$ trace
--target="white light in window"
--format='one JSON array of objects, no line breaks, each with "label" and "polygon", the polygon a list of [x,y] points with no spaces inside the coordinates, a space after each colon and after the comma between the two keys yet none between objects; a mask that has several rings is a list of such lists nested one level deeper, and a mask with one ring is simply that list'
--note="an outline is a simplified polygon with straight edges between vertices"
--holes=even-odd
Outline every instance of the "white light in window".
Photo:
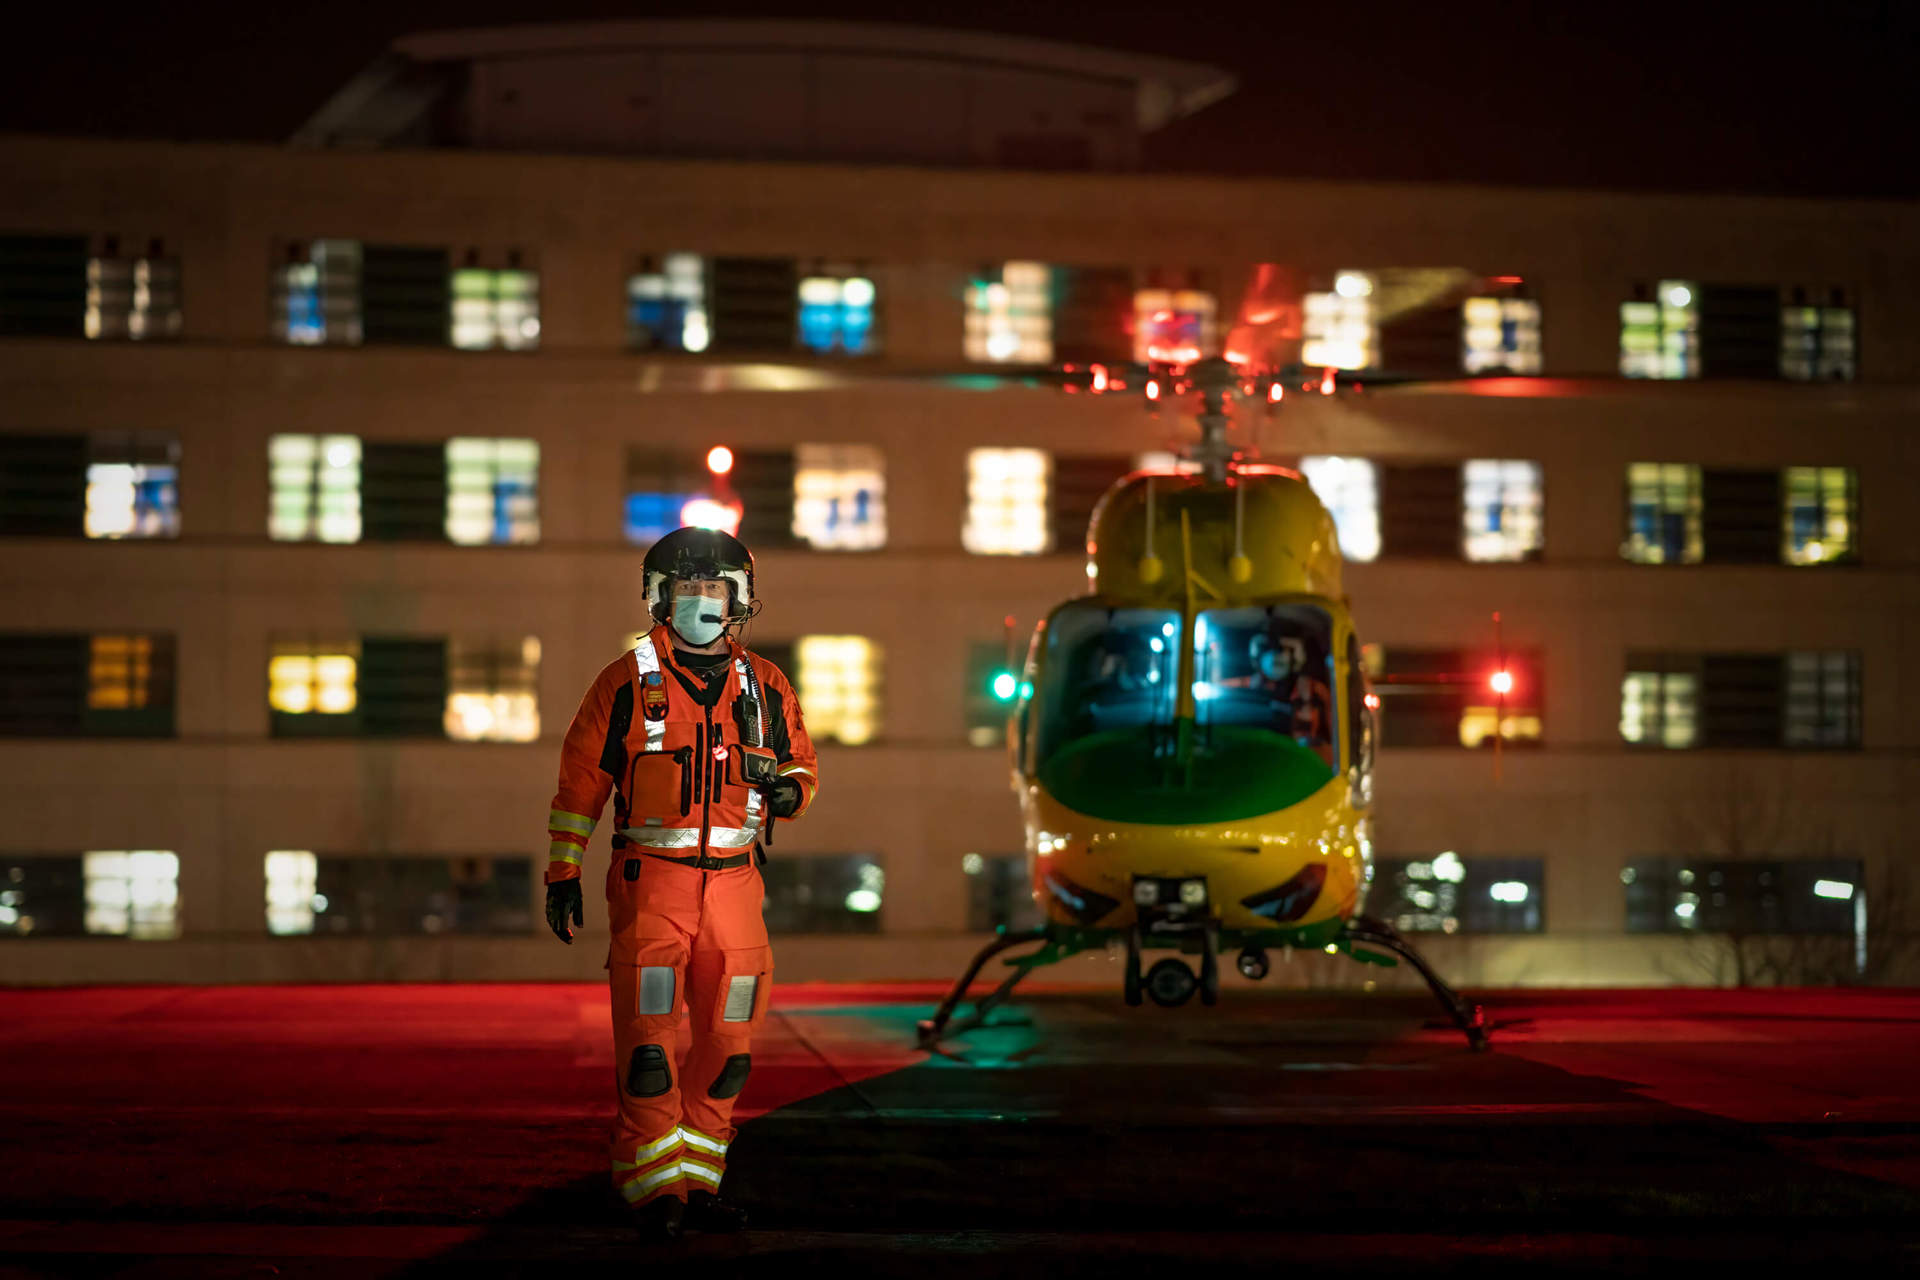
[{"label": "white light in window", "polygon": [[1353,298],[1369,296],[1373,291],[1373,282],[1371,277],[1363,273],[1344,272],[1337,275],[1335,282],[1335,292],[1342,297]]},{"label": "white light in window", "polygon": [[1435,858],[1432,865],[1434,878],[1453,883],[1459,883],[1465,879],[1464,864],[1457,854],[1451,851],[1445,851]]},{"label": "white light in window", "polygon": [[974,554],[1038,554],[1047,550],[1051,541],[1047,518],[1051,457],[1043,450],[1015,448],[1011,449],[973,449],[969,454],[969,496],[967,520],[963,533],[963,546]]},{"label": "white light in window", "polygon": [[861,888],[850,891],[843,902],[847,910],[857,913],[870,913],[878,911],[882,902],[880,894],[870,889]]},{"label": "white light in window", "polygon": [[522,544],[538,542],[539,530],[537,499],[539,444],[533,440],[454,437],[445,446],[447,489],[445,528],[448,540],[459,545]]},{"label": "white light in window", "polygon": [[1692,290],[1684,284],[1673,283],[1666,286],[1663,292],[1664,301],[1671,307],[1682,308],[1689,306],[1693,300]]},{"label": "white light in window", "polygon": [[867,550],[884,546],[886,538],[884,455],[877,447],[861,445],[842,446],[800,445],[795,451],[793,534],[817,549]]},{"label": "white light in window", "polygon": [[683,323],[682,338],[682,346],[689,352],[703,352],[710,344],[711,336],[707,317],[704,310],[688,310]]},{"label": "white light in window", "polygon": [[83,854],[85,925],[87,933],[154,939],[177,937],[178,857],[167,851],[96,851]]},{"label": "white light in window", "polygon": [[857,308],[869,307],[873,304],[876,294],[875,286],[871,280],[859,277],[854,277],[845,280],[842,284],[840,294],[841,301],[846,305]]},{"label": "white light in window", "polygon": [[699,497],[691,500],[682,506],[681,521],[683,526],[718,530],[737,535],[743,512],[739,506],[722,502],[708,497]]},{"label": "white light in window", "polygon": [[270,933],[281,936],[312,933],[315,910],[324,908],[325,898],[315,893],[317,878],[317,859],[311,851],[273,851],[265,855],[267,927]]},{"label": "white light in window", "polygon": [[1850,883],[1822,879],[1815,882],[1813,890],[1815,895],[1826,899],[1848,900],[1853,896],[1855,886]]},{"label": "white light in window", "polygon": [[1505,903],[1516,904],[1525,902],[1529,896],[1529,887],[1526,883],[1518,881],[1500,881],[1489,885],[1489,895],[1493,900]]},{"label": "white light in window", "polygon": [[1301,459],[1300,472],[1334,519],[1340,552],[1350,561],[1371,562],[1379,556],[1381,544],[1375,465],[1367,459],[1335,456],[1310,456]]},{"label": "white light in window", "polygon": [[353,466],[358,460],[359,451],[357,440],[336,438],[326,445],[325,459],[328,466],[335,469],[343,469]]},{"label": "white light in window", "polygon": [[880,661],[878,646],[863,636],[805,636],[796,643],[797,692],[815,737],[830,737],[846,745],[861,745],[871,740],[878,730]]},{"label": "white light in window", "polygon": [[1673,913],[1683,920],[1690,920],[1694,917],[1696,910],[1696,902],[1680,902],[1674,906]]},{"label": "white light in window", "polygon": [[985,862],[983,857],[977,853],[969,852],[962,857],[962,867],[963,873],[969,876],[980,875],[984,870]]}]

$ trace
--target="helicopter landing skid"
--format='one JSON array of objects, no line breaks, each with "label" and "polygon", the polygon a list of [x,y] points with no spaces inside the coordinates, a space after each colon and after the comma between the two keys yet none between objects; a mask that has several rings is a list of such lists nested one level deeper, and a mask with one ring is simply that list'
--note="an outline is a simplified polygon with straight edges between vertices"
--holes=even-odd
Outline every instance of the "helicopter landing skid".
[{"label": "helicopter landing skid", "polygon": [[[988,944],[980,951],[937,1009],[933,1017],[917,1023],[918,1045],[930,1049],[945,1033],[965,1031],[982,1025],[990,1012],[1008,998],[1017,984],[1034,969],[1061,958],[1049,941],[1049,931],[1044,925],[1033,929],[1006,933]],[[1029,942],[1039,942],[1043,944],[1035,953],[1008,962],[1013,969],[993,990],[979,1000],[957,1024],[953,1024],[953,1015],[985,964],[999,953]]]},{"label": "helicopter landing skid", "polygon": [[1484,1008],[1466,999],[1444,982],[1417,951],[1389,924],[1371,917],[1357,916],[1348,921],[1342,936],[1345,941],[1385,949],[1408,961],[1426,982],[1451,1019],[1465,1036],[1472,1051],[1483,1052],[1489,1048],[1488,1028]]}]

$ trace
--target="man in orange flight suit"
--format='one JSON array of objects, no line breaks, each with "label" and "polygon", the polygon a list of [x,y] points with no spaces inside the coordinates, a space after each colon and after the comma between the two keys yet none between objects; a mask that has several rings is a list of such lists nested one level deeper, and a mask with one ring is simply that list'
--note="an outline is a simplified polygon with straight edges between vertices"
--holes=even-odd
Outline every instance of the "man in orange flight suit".
[{"label": "man in orange flight suit", "polygon": [[[738,1231],[746,1213],[717,1195],[734,1130],[731,1113],[749,1072],[751,1039],[767,1012],[772,962],[763,915],[762,866],[773,819],[800,817],[817,793],[817,765],[796,695],[778,668],[739,645],[729,634],[757,613],[751,556],[743,544],[725,532],[685,527],[658,541],[645,558],[643,574],[654,629],[597,676],[567,731],[551,814],[546,916],[555,933],[570,944],[582,916],[582,854],[610,793],[614,796],[617,827],[606,884],[611,940],[608,962],[616,1055],[617,1120],[612,1133],[612,1180],[644,1236],[671,1240],[682,1230]],[[691,1016],[692,1045],[682,1069],[673,1062],[683,1001]]]}]

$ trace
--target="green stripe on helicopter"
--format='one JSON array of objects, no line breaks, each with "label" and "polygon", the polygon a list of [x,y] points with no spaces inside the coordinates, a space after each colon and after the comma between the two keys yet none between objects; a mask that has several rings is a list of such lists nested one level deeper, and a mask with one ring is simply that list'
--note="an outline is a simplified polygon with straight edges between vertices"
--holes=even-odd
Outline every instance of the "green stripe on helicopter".
[{"label": "green stripe on helicopter", "polygon": [[1056,801],[1075,811],[1107,821],[1162,825],[1192,825],[1241,820],[1270,813],[1305,801],[1336,778],[1333,770],[1311,749],[1266,729],[1219,725],[1194,735],[1189,766],[1167,750],[1168,732],[1154,734],[1137,727],[1098,731],[1061,746],[1038,770],[1038,782]]}]

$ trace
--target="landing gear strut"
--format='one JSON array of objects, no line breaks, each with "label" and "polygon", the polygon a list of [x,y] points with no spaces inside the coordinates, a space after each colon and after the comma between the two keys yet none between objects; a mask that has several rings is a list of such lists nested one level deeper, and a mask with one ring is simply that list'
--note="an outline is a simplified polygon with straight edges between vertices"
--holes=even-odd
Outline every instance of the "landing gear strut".
[{"label": "landing gear strut", "polygon": [[1446,984],[1410,944],[1391,925],[1370,917],[1356,916],[1349,920],[1344,931],[1344,938],[1348,941],[1387,950],[1408,961],[1426,982],[1451,1019],[1465,1036],[1471,1049],[1476,1052],[1485,1052],[1489,1046],[1488,1031],[1484,1009],[1463,997]]},{"label": "landing gear strut", "polygon": [[[1048,943],[1048,930],[1045,926],[1004,934],[985,946],[977,955],[930,1019],[917,1023],[918,1041],[921,1048],[931,1047],[948,1030],[955,1011],[966,995],[969,988],[988,961],[1002,952],[1029,942]],[[1005,1001],[1019,982],[1033,969],[1058,957],[1047,953],[1052,949],[1044,944],[1038,952],[1011,962],[1013,969],[990,993],[980,999],[953,1030],[964,1031],[980,1025],[991,1010]]]}]

